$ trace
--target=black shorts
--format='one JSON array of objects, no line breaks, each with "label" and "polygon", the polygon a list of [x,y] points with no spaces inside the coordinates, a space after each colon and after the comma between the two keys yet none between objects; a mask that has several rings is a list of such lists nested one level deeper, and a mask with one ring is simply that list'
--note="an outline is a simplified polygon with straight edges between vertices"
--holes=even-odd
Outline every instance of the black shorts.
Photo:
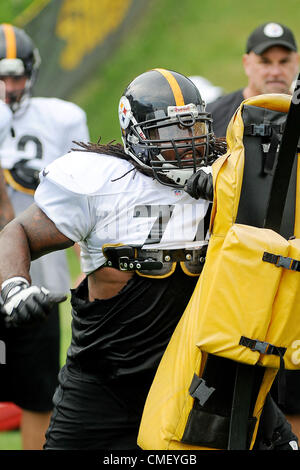
[{"label": "black shorts", "polygon": [[57,305],[53,309],[46,322],[38,326],[27,328],[5,328],[0,330],[0,340],[4,341],[6,352],[6,364],[0,364],[0,401],[7,401],[12,402],[24,409],[37,412],[47,412],[52,410],[53,406],[52,401],[55,390],[58,384],[58,374],[60,366],[60,343],[59,310]]},{"label": "black shorts", "polygon": [[132,376],[132,380],[123,377],[106,380],[94,379],[80,373],[76,374],[71,373],[65,365],[59,373],[59,386],[55,393],[53,401],[55,406],[46,436],[45,450],[137,450],[137,436],[145,400],[153,379],[154,373],[145,372]]}]

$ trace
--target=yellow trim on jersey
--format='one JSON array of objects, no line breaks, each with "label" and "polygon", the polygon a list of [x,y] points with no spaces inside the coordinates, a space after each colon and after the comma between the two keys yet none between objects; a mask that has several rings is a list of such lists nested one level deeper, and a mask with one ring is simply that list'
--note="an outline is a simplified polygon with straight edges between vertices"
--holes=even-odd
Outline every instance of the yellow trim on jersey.
[{"label": "yellow trim on jersey", "polygon": [[8,24],[4,23],[6,24],[3,24],[3,30],[5,38],[6,46],[6,58],[11,59],[16,58],[17,54],[16,39],[14,30],[12,26],[13,25]]},{"label": "yellow trim on jersey", "polygon": [[34,195],[35,191],[35,190],[23,187],[23,186],[15,181],[12,176],[9,169],[3,169],[3,173],[5,178],[6,183],[12,187],[14,189],[23,193]]},{"label": "yellow trim on jersey", "polygon": [[181,106],[185,105],[184,99],[182,93],[182,92],[178,83],[174,76],[173,77],[172,73],[164,69],[158,68],[153,69],[157,71],[160,73],[165,77],[169,84],[174,95],[176,106]]},{"label": "yellow trim on jersey", "polygon": [[166,278],[173,274],[176,268],[177,264],[177,262],[173,262],[172,265],[172,266],[168,272],[161,275],[156,275],[144,274],[136,270],[135,273],[142,277],[152,278],[159,279]]},{"label": "yellow trim on jersey", "polygon": [[185,262],[181,261],[180,264],[182,271],[187,275],[192,277],[196,277],[200,275],[201,273],[202,272],[196,273],[192,273],[192,272],[188,270],[188,268],[185,264]]},{"label": "yellow trim on jersey", "polygon": [[[103,244],[102,247],[102,253],[103,251],[103,248],[110,247],[117,247],[126,245],[123,243],[115,243],[117,244],[109,243],[105,243],[107,244]],[[105,254],[103,253],[104,255],[105,257]]]}]

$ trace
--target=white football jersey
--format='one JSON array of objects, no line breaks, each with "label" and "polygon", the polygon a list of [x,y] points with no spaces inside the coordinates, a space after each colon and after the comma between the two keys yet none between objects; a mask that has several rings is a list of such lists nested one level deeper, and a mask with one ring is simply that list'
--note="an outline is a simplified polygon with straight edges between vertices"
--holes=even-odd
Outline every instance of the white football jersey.
[{"label": "white football jersey", "polygon": [[64,235],[80,245],[81,251],[82,270],[88,275],[107,261],[102,252],[102,246],[109,244],[127,244],[148,249],[174,249],[183,248],[196,249],[208,243],[204,227],[204,218],[210,205],[207,201],[194,199],[182,190],[163,185],[152,178],[144,175],[133,168],[132,164],[117,157],[95,153],[74,151],[56,160],[42,171],[40,178],[41,182],[35,193],[35,202],[47,215]]},{"label": "white football jersey", "polygon": [[[76,146],[72,141],[76,140],[88,142],[89,138],[85,112],[75,104],[56,98],[42,98],[38,97],[27,100],[13,116],[11,131],[6,137],[0,149],[1,167],[9,170],[20,160],[29,160],[31,166],[39,171],[57,158],[68,152],[71,148]],[[70,282],[67,262],[65,252],[52,253],[37,260],[32,263],[30,272],[33,284],[42,285],[55,292],[68,292],[70,288]],[[7,190],[15,211],[16,216],[34,202],[33,196],[8,185]]]},{"label": "white football jersey", "polygon": [[7,104],[0,100],[0,148],[5,138],[8,134],[9,133],[12,121],[12,112]]}]

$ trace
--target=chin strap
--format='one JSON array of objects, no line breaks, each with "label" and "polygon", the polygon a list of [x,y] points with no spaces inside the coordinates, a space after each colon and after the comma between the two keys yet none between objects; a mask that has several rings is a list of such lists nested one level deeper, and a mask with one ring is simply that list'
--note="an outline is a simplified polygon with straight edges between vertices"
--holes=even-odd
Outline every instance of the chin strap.
[{"label": "chin strap", "polygon": [[[179,186],[183,188],[187,182],[189,178],[193,175],[193,169],[185,168],[187,169],[180,169],[178,168],[174,165],[167,163],[162,165],[162,174],[166,176]],[[167,165],[167,169],[163,168]],[[159,173],[159,171],[156,172]]]}]

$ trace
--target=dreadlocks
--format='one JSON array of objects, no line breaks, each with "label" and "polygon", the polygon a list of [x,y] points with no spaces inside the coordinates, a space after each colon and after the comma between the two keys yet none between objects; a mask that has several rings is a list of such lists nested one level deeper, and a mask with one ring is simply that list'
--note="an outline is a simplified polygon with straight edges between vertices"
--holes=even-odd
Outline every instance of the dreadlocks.
[{"label": "dreadlocks", "polygon": [[101,144],[100,142],[101,138],[100,137],[97,143],[93,143],[89,142],[90,143],[78,142],[74,141],[74,143],[82,148],[77,149],[70,149],[73,150],[91,152],[108,155],[120,158],[128,161],[135,167],[131,171],[135,169],[148,176],[153,176],[152,171],[145,168],[141,168],[135,160],[125,153],[123,145],[119,143],[115,143],[115,140],[110,141],[108,144]]},{"label": "dreadlocks", "polygon": [[216,159],[227,152],[227,147],[226,138],[224,137],[214,137],[213,143],[211,146],[211,150],[215,158]]},{"label": "dreadlocks", "polygon": [[[136,170],[142,173],[155,179],[153,173],[151,169],[144,168],[139,165],[135,160],[125,153],[123,145],[113,140],[106,144],[100,144],[101,138],[100,136],[97,143],[93,143],[89,142],[87,143],[74,141],[74,144],[78,145],[80,148],[70,150],[78,150],[87,152],[91,152],[108,155],[123,159],[129,161],[133,166],[132,170],[124,174],[121,178],[130,172]],[[225,138],[221,137],[215,137],[210,145],[210,153],[213,155],[211,164],[215,160],[220,156],[226,153],[227,147]],[[163,175],[160,176],[168,183],[169,179]]]}]

